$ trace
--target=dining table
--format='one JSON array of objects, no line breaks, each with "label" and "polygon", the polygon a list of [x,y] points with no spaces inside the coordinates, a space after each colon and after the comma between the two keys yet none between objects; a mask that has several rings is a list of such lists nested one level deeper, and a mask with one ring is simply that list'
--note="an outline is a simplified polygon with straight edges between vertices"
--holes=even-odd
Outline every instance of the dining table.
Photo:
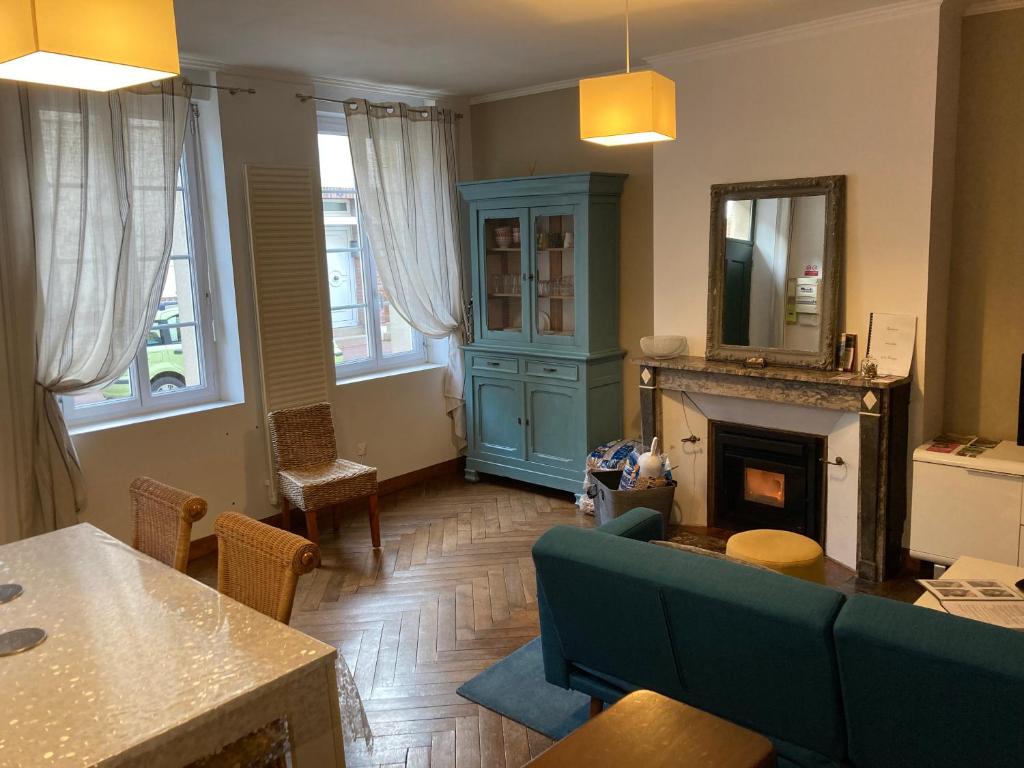
[{"label": "dining table", "polygon": [[0,607],[0,633],[27,628],[44,629],[47,639],[26,651],[0,657],[0,766],[146,766],[150,768],[178,768],[215,753],[240,738],[283,717],[287,722],[293,768],[345,766],[336,670],[336,649],[258,612],[132,548],[90,524],[81,524],[0,546],[0,584],[19,583],[24,592]]}]

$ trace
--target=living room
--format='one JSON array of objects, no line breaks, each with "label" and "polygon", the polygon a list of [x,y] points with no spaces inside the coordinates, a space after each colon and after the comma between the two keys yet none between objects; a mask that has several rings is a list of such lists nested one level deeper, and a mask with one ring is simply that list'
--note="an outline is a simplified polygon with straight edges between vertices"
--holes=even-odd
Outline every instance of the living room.
[{"label": "living room", "polygon": [[[396,9],[378,4],[157,2],[146,12],[106,0],[83,12],[42,1],[9,3],[4,26],[35,31],[0,45],[0,236],[2,473],[9,506],[0,519],[0,630],[30,647],[0,662],[9,692],[58,663],[87,687],[2,698],[20,713],[47,702],[50,719],[0,725],[13,764],[110,760],[168,766],[285,759],[296,765],[555,764],[790,765],[1021,764],[1024,741],[1005,713],[1024,686],[1023,647],[1008,627],[1024,573],[1021,257],[1011,206],[1022,169],[1021,2],[744,0],[727,4],[639,1],[487,8],[459,1]],[[34,72],[32,55],[144,68],[155,74],[105,90],[88,67]],[[264,537],[290,552],[283,582],[268,576],[233,536]],[[176,715],[143,719],[154,693],[127,683],[161,668]],[[1014,600],[954,600],[936,589],[972,590],[965,580],[997,582]],[[212,645],[206,669],[170,660],[175,639]],[[786,242],[785,272],[762,279],[763,236]],[[631,491],[617,483],[654,456],[660,487]],[[255,658],[256,633],[317,663]],[[226,627],[252,621],[252,643],[201,629],[204,614]],[[99,686],[109,714],[92,716],[89,688]],[[815,254],[802,253],[797,230],[808,222]],[[182,680],[208,689],[201,704],[183,693]],[[146,521],[170,500],[176,517]],[[699,758],[674,741],[689,731]],[[114,734],[110,712],[132,725]],[[586,471],[615,475],[607,488]],[[955,686],[961,707],[941,705]]]}]

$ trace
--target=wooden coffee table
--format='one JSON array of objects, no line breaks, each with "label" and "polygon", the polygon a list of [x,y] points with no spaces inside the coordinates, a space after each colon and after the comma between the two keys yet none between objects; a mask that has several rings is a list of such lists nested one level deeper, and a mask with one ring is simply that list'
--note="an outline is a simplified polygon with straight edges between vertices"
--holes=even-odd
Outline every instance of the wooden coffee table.
[{"label": "wooden coffee table", "polygon": [[773,768],[777,764],[771,741],[761,735],[680,702],[650,691],[637,691],[627,696],[527,764],[536,768],[579,766],[587,768],[621,768],[626,766],[649,768]]}]

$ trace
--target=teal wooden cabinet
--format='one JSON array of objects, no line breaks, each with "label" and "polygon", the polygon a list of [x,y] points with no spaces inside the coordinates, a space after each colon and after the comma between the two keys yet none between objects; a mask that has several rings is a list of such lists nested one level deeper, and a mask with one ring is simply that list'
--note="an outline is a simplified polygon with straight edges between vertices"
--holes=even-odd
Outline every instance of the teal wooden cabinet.
[{"label": "teal wooden cabinet", "polygon": [[459,189],[468,206],[471,250],[474,341],[464,347],[469,437],[466,477],[476,481],[481,471],[578,493],[581,489],[586,455],[591,448],[622,435],[622,351],[618,345],[619,202],[624,174],[582,173],[461,183]]}]

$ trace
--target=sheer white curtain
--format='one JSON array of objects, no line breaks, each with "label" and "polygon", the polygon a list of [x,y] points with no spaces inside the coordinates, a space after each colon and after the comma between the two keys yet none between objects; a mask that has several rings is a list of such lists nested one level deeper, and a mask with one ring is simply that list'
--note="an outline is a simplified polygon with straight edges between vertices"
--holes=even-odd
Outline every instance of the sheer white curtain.
[{"label": "sheer white curtain", "polygon": [[400,104],[372,105],[364,100],[345,108],[357,190],[367,234],[383,288],[395,310],[420,333],[432,338],[449,338],[449,356],[443,391],[447,411],[453,422],[453,431],[460,447],[465,446],[466,430],[461,349],[464,327],[460,208],[457,189],[457,121],[453,111]]},{"label": "sheer white curtain", "polygon": [[187,88],[179,81],[165,81],[158,87],[102,93],[33,86],[0,85],[0,320],[0,360],[6,375],[0,378],[0,419],[5,425],[0,440],[0,472],[9,506],[0,513],[0,541],[12,540],[74,523],[85,502],[81,469],[55,396],[100,389],[115,379],[131,364],[154,317],[171,248],[176,179],[189,107]]}]

